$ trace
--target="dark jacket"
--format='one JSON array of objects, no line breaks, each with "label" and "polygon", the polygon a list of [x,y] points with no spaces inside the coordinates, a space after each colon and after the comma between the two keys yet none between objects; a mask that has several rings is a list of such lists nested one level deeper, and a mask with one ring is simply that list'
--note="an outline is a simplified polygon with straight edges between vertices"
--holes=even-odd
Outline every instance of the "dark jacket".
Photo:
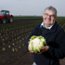
[{"label": "dark jacket", "polygon": [[47,45],[50,47],[49,50],[40,54],[34,54],[33,56],[34,62],[38,65],[59,65],[59,59],[64,58],[65,56],[65,33],[63,29],[62,29],[60,25],[57,24],[57,21],[50,30],[45,28],[43,26],[42,27],[40,23],[35,29],[34,29],[29,37],[29,38],[33,35],[37,35],[37,36],[41,35],[45,37],[46,39]]}]

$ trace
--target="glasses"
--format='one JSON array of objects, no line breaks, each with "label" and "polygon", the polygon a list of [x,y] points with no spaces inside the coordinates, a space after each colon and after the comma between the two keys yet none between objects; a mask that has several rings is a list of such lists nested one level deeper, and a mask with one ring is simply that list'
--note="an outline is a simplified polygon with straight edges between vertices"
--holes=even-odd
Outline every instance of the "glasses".
[{"label": "glasses", "polygon": [[50,15],[48,13],[44,13],[45,16],[54,17],[56,16],[54,14]]}]

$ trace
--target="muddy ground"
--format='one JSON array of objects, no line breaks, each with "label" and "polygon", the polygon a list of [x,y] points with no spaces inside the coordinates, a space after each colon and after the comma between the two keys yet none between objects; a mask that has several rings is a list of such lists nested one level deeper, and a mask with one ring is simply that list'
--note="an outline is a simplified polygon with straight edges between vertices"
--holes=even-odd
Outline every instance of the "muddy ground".
[{"label": "muddy ground", "polygon": [[[36,20],[30,19],[17,19],[16,21],[15,19],[13,23],[4,24],[0,24],[0,30],[1,28],[0,33],[0,65],[32,65],[33,59],[32,61],[32,56],[29,52],[28,53],[24,44],[25,43],[25,39],[30,32],[30,31],[34,28],[30,26],[34,26],[38,24],[37,23]],[[60,60],[60,64],[63,65],[65,65],[65,59],[61,59],[63,60]],[[11,29],[7,28],[8,25],[8,27],[11,26],[12,28],[13,29],[9,28]],[[7,29],[4,28],[5,26],[6,28]]]}]

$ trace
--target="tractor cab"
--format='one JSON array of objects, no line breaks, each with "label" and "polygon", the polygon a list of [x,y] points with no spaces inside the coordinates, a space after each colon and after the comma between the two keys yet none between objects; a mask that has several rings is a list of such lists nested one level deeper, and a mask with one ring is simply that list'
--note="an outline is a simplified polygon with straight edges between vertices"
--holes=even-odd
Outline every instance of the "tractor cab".
[{"label": "tractor cab", "polygon": [[1,10],[1,13],[4,15],[9,15],[10,12],[6,10]]}]

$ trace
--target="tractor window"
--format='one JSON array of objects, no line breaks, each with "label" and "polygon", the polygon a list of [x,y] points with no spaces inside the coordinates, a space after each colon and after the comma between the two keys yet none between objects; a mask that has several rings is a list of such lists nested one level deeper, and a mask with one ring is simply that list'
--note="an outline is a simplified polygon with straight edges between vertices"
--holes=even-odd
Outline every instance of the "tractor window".
[{"label": "tractor window", "polygon": [[9,15],[9,11],[3,10],[0,12],[4,15]]}]

